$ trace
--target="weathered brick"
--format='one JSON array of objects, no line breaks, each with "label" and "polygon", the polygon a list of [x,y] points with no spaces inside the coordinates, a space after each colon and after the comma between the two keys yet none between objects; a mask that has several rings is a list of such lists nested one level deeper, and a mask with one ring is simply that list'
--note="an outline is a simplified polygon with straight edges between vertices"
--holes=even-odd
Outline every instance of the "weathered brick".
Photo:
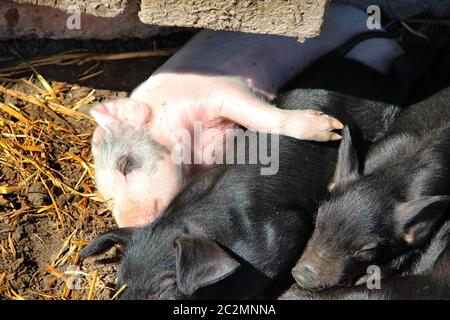
[{"label": "weathered brick", "polygon": [[21,4],[30,4],[42,6],[47,6],[62,10],[66,10],[69,7],[74,5],[80,8],[81,12],[91,15],[103,17],[114,17],[126,13],[127,9],[136,1],[130,0],[94,0],[90,1],[86,0],[11,0],[14,2]]},{"label": "weathered brick", "polygon": [[[195,27],[230,30],[269,34],[277,34],[295,37],[301,39],[318,35],[322,25],[324,12],[327,4],[327,0],[224,0],[220,1],[212,0],[142,0],[140,9],[136,0],[96,0],[92,1],[82,0],[0,0],[0,39],[27,37],[45,37],[57,39],[65,38],[82,39],[110,39],[128,37],[147,37],[160,34],[161,30],[168,30],[163,26]],[[70,15],[66,10],[75,4],[81,13],[81,28],[73,30],[67,27],[66,22]]]},{"label": "weathered brick", "polygon": [[328,0],[224,0],[220,1],[212,0],[142,0],[139,16],[142,22],[155,25],[190,27],[202,27],[215,29],[238,30],[248,32],[271,34],[277,34],[295,37],[301,39],[318,35],[322,25],[323,17]]},{"label": "weathered brick", "polygon": [[[124,13],[116,16],[102,16],[100,15],[112,14],[104,12],[104,7],[95,7],[91,1],[85,11],[80,9],[81,14],[80,19],[80,29],[72,29],[67,26],[67,21],[71,14],[65,11],[71,2],[89,2],[87,1],[58,1],[40,0],[36,1],[26,0],[18,0],[12,1],[4,0],[0,0],[0,39],[5,39],[29,37],[60,39],[70,38],[71,39],[103,39],[128,38],[132,37],[145,38],[159,34],[162,28],[155,26],[150,26],[142,23],[138,17],[139,6],[131,4],[126,10],[120,6]],[[57,1],[57,8],[50,6],[45,6],[44,4],[53,4]],[[113,3],[125,3],[125,1],[110,1]],[[88,13],[97,9],[96,15]],[[38,2],[40,6],[32,4]],[[116,7],[116,13],[120,7]]]}]

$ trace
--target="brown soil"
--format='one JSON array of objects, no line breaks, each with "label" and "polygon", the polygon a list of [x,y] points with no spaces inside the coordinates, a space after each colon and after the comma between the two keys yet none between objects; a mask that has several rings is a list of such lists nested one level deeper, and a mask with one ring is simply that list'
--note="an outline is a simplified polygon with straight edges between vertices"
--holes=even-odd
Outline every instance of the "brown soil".
[{"label": "brown soil", "polygon": [[[1,245],[0,274],[6,274],[2,284],[7,283],[9,288],[19,296],[32,299],[39,298],[82,298],[86,296],[87,289],[68,291],[63,290],[71,280],[69,276],[67,282],[60,273],[78,268],[92,276],[83,277],[81,285],[85,287],[92,280],[93,270],[98,270],[99,274],[94,298],[109,298],[114,291],[114,267],[89,264],[80,265],[77,259],[77,253],[83,246],[75,244],[77,239],[88,240],[114,226],[113,219],[102,203],[68,192],[46,179],[45,183],[31,179],[25,182],[14,165],[9,166],[2,163],[0,178],[0,185],[21,186],[19,191],[0,197],[0,241]],[[49,136],[42,136],[49,156],[47,166],[60,172],[62,176],[67,177],[67,183],[73,185],[72,181],[77,181],[83,176],[84,170],[80,165],[62,165],[58,159],[66,158],[68,150],[91,164],[92,158],[89,152],[89,145],[76,145],[64,140],[55,140]],[[87,134],[86,142],[96,125],[92,121],[75,119],[69,116],[60,115],[36,108],[34,105],[26,104],[21,109],[21,113],[32,121],[47,120],[64,128],[70,128],[80,134]],[[64,216],[62,220],[56,219],[56,213],[53,209],[40,216],[39,210],[53,203],[45,184],[51,190],[58,208]],[[74,96],[64,96],[62,104],[71,105],[70,99],[76,99],[78,95],[86,96],[91,89],[86,87],[76,87]],[[104,90],[96,92],[96,100],[124,96],[125,93]],[[14,89],[25,93],[30,86],[25,85],[17,85]],[[94,190],[93,182],[91,178],[84,180],[84,185]],[[18,105],[18,101],[14,101],[2,95],[4,102]],[[57,263],[68,252],[67,259]],[[6,291],[0,291],[0,296],[6,297]],[[9,116],[0,111],[0,118]],[[71,241],[67,244],[67,239],[72,234]],[[54,265],[54,270],[48,268]]]}]

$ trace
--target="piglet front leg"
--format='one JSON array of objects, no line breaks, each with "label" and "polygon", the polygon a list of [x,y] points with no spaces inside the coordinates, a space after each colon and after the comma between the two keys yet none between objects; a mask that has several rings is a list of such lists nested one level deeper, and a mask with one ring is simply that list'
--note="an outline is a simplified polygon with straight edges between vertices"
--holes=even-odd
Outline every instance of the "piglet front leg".
[{"label": "piglet front leg", "polygon": [[343,124],[338,120],[319,111],[311,110],[283,110],[275,107],[253,95],[248,89],[237,86],[229,90],[225,90],[227,97],[222,100],[223,102],[219,112],[219,116],[233,121],[240,125],[253,130],[264,133],[276,133],[302,140],[322,141],[320,142],[340,140],[342,137],[333,130],[343,129]]},{"label": "piglet front leg", "polygon": [[338,120],[319,111],[307,109],[308,110],[283,110],[283,121],[280,126],[280,134],[303,140],[319,141],[323,142],[330,141],[334,141],[342,139],[342,136],[333,131],[343,129],[343,124]]}]

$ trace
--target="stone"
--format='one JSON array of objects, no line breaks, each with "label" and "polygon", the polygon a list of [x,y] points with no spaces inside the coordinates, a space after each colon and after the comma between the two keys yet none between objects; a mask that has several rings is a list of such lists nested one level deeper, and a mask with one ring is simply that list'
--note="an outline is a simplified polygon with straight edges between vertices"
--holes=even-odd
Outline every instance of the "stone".
[{"label": "stone", "polygon": [[[25,0],[0,0],[0,39],[5,40],[23,38],[79,39],[97,39],[102,40],[136,38],[147,38],[163,33],[165,28],[146,25],[140,21],[138,15],[139,7],[135,1],[130,2],[121,0],[102,1],[103,5],[94,5],[97,1],[87,1],[75,0],[71,1]],[[78,5],[79,11],[70,9],[71,2]],[[80,13],[77,21],[78,12]]]},{"label": "stone", "polygon": [[140,2],[132,0],[97,0],[93,1],[81,0],[0,0],[0,36],[2,40],[29,37],[61,39],[96,39],[105,40],[121,38],[145,38],[178,30],[172,27],[184,28],[189,27],[239,31],[255,33],[284,35],[297,38],[301,40],[319,35],[322,26],[324,13],[329,0],[225,0],[221,1],[205,0],[144,0]]},{"label": "stone", "polygon": [[71,6],[77,6],[81,12],[91,15],[103,17],[114,17],[123,14],[128,10],[129,10],[133,1],[129,0],[112,0],[102,1],[96,0],[92,1],[82,0],[12,0],[13,2],[21,4],[28,4],[40,6],[44,6],[51,7],[65,11]]},{"label": "stone", "polygon": [[153,25],[187,27],[206,28],[218,30],[231,30],[255,33],[283,35],[297,38],[301,40],[319,35],[323,22],[323,18],[328,2],[327,0],[227,0],[220,1],[208,0],[142,0],[139,15],[142,22]]}]

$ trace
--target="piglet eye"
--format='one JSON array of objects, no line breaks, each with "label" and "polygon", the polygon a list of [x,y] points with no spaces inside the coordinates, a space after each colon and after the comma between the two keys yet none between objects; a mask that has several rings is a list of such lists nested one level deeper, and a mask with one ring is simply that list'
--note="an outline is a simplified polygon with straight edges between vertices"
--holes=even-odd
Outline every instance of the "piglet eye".
[{"label": "piglet eye", "polygon": [[352,256],[357,260],[362,261],[366,261],[371,259],[375,256],[377,248],[378,247],[376,243],[372,243],[364,246],[360,249],[354,252]]},{"label": "piglet eye", "polygon": [[124,155],[119,158],[117,162],[117,170],[125,176],[130,173],[134,170],[140,168],[140,164],[138,160],[134,157],[131,155]]}]

